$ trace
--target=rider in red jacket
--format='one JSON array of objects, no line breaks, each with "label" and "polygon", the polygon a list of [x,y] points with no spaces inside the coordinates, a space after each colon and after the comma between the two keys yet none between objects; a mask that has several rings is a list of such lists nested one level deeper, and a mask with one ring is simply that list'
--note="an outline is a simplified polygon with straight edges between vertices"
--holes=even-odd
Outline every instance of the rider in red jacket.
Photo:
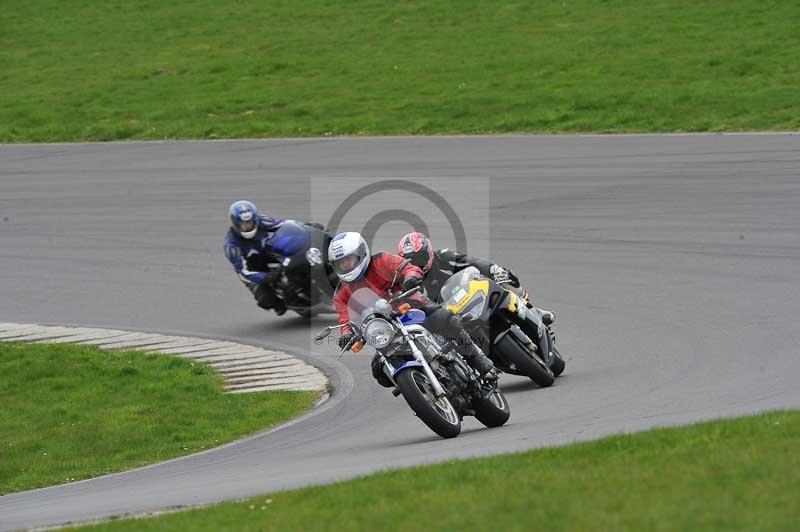
[{"label": "rider in red jacket", "polygon": [[[388,253],[378,253],[370,257],[368,266],[363,273],[353,281],[339,283],[334,296],[334,303],[337,311],[339,323],[345,325],[341,330],[343,334],[351,333],[350,327],[346,325],[349,319],[347,304],[353,292],[361,288],[367,287],[377,294],[388,294],[391,288],[395,291],[405,291],[419,284],[423,278],[422,270],[409,262],[397,277],[394,287],[390,285],[396,273],[397,269],[404,261],[402,257]],[[429,302],[420,294],[416,294],[411,298],[423,305]],[[343,259],[346,263],[356,257],[352,256]]]},{"label": "rider in red jacket", "polygon": [[[338,286],[334,298],[339,321],[342,326],[342,335],[339,339],[339,346],[343,348],[349,344],[355,334],[347,324],[349,320],[348,303],[352,294],[360,288],[367,287],[377,294],[386,297],[393,291],[406,291],[420,284],[423,279],[422,270],[409,262],[397,276],[394,287],[391,283],[404,259],[400,256],[388,253],[378,253],[372,256],[364,239],[359,233],[348,232],[337,235],[330,244],[328,257],[341,281]],[[425,312],[427,318],[423,324],[430,331],[438,333],[454,342],[456,351],[464,358],[467,363],[483,377],[491,379],[496,378],[492,361],[486,356],[463,329],[459,318],[439,305],[432,303],[426,296],[417,293],[408,301]],[[381,385],[389,387],[394,386],[384,372],[383,366],[376,354],[372,362],[372,374]]]}]

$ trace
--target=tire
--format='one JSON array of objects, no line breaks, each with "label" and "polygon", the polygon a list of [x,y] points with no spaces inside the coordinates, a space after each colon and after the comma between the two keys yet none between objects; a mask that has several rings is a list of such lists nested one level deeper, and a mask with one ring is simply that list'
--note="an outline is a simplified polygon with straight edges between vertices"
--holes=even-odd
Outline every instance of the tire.
[{"label": "tire", "polygon": [[472,403],[475,411],[475,417],[483,424],[487,427],[498,427],[504,425],[508,420],[510,416],[510,408],[502,392],[498,389],[493,392],[488,398],[475,398]]},{"label": "tire", "polygon": [[461,430],[461,420],[459,415],[446,397],[442,398],[436,402],[442,406],[433,406],[433,394],[429,380],[422,369],[415,367],[402,370],[395,378],[398,387],[409,406],[426,425],[434,432],[444,438],[452,438],[458,436]]},{"label": "tire", "polygon": [[554,346],[550,349],[554,356],[550,367],[555,377],[559,377],[563,372],[565,368],[565,361],[556,348]]},{"label": "tire", "polygon": [[555,377],[552,370],[545,365],[542,361],[527,348],[523,346],[510,334],[506,334],[496,346],[496,349],[500,350],[503,357],[511,364],[516,367],[517,372],[528,377],[541,387],[549,387],[554,383]]}]

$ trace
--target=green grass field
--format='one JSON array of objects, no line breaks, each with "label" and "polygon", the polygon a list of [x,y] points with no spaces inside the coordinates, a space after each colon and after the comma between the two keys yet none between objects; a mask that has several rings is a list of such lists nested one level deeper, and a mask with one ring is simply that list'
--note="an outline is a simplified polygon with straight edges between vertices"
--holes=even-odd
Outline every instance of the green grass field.
[{"label": "green grass field", "polygon": [[782,531],[797,530],[800,513],[800,411],[771,413],[750,417],[613,437],[593,442],[510,455],[454,462],[435,466],[392,471],[333,485],[279,493],[150,519],[117,521],[89,529],[93,532],[137,530],[187,531],[327,530],[331,531],[420,530],[473,531],[499,530],[674,531],[705,530]]},{"label": "green grass field", "polygon": [[599,0],[478,2],[469,0],[430,2],[339,1],[161,0],[70,2],[51,0],[5,0],[0,17],[0,142],[340,135],[537,132],[593,132],[800,130],[800,2],[781,0]]},{"label": "green grass field", "polygon": [[0,343],[0,494],[46,486],[110,473],[203,450],[291,418],[311,407],[320,394],[313,392],[275,392],[244,394],[223,394],[220,377],[206,365],[176,357],[132,352],[102,351],[93,347],[82,346]]}]

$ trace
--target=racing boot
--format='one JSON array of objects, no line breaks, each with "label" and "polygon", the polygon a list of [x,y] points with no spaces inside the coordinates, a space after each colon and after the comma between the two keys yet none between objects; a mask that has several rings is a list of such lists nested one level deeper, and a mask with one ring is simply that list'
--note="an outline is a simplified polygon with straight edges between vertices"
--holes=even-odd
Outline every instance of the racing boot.
[{"label": "racing boot", "polygon": [[277,297],[273,304],[273,309],[279,317],[286,313],[287,309],[287,308],[283,300]]},{"label": "racing boot", "polygon": [[556,340],[556,336],[552,328],[550,327],[554,322],[556,318],[554,312],[549,310],[543,309],[536,309],[541,313],[542,317],[542,323],[546,326],[546,330],[549,336],[550,342],[550,348],[554,345]]},{"label": "racing boot", "polygon": [[377,353],[373,358],[371,362],[371,367],[372,375],[381,386],[391,388],[395,385],[387,375],[384,369],[385,367]]},{"label": "racing boot", "polygon": [[266,310],[273,309],[278,316],[284,315],[287,309],[284,301],[279,297],[268,283],[262,283],[253,293],[259,307]]},{"label": "racing boot", "polygon": [[457,340],[458,347],[457,351],[465,360],[470,367],[477,371],[481,378],[496,380],[497,377],[494,371],[494,365],[491,359],[485,355],[481,349],[477,346],[467,332],[462,329],[459,332]]},{"label": "racing boot", "polygon": [[551,324],[555,322],[556,316],[554,312],[550,310],[535,307],[529,300],[525,302],[528,308],[538,312],[542,317],[542,321],[546,326],[550,326]]}]

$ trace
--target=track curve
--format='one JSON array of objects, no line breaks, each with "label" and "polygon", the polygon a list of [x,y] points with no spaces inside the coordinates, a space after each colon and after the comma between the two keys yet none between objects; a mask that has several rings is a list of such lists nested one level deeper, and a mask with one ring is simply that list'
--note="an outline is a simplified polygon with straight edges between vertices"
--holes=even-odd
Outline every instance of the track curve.
[{"label": "track curve", "polygon": [[[290,349],[324,368],[334,379],[334,396],[318,411],[286,427],[196,455],[108,477],[0,497],[0,529],[48,525],[131,512],[211,502],[350,477],[381,469],[576,441],[620,432],[799,405],[800,334],[795,323],[800,302],[800,134],[735,135],[543,136],[327,139],[202,142],[0,146],[0,320],[132,328],[157,332],[233,339]],[[557,333],[568,371],[552,388],[538,389],[524,379],[505,376],[503,382],[513,414],[507,427],[485,431],[471,419],[458,439],[436,439],[402,404],[371,382],[365,356],[350,355],[336,361],[335,350],[313,346],[311,331],[331,322],[330,316],[313,319],[311,326],[299,319],[267,315],[253,305],[220,253],[228,202],[250,196],[279,216],[315,219],[307,204],[308,177],[435,177],[453,182],[451,204],[458,206],[459,176],[490,177],[493,253],[499,262],[511,265],[532,288],[537,302],[558,310]]]}]

